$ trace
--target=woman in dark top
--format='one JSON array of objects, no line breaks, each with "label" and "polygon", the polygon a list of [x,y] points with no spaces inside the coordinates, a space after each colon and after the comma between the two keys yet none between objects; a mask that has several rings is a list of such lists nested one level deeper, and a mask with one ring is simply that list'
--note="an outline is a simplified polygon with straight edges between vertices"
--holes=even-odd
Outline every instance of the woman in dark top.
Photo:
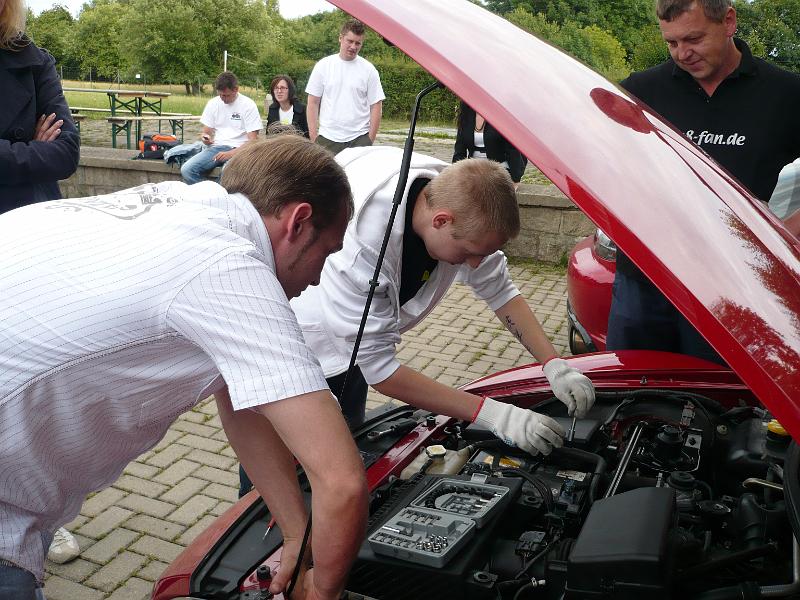
[{"label": "woman in dark top", "polygon": [[272,103],[268,108],[267,128],[274,122],[293,126],[307,138],[309,134],[305,105],[296,98],[296,88],[292,79],[287,75],[277,75],[270,84],[270,93],[273,99]]},{"label": "woman in dark top", "polygon": [[519,183],[526,166],[527,161],[517,149],[512,145],[488,122],[465,103],[461,102],[459,113],[458,126],[452,163],[468,158],[486,158],[501,163],[509,172],[513,181]]},{"label": "woman in dark top", "polygon": [[79,137],[71,116],[55,69],[53,57],[36,46],[25,34],[25,7],[22,0],[0,0],[0,118],[0,213],[38,201],[60,198],[57,180],[66,179],[76,170],[79,157]]}]

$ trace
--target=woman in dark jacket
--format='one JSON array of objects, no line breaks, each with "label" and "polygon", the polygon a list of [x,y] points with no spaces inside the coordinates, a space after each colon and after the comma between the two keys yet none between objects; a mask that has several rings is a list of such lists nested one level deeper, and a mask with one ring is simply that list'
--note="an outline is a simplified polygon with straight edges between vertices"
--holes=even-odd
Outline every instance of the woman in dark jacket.
[{"label": "woman in dark jacket", "polygon": [[465,103],[461,102],[459,113],[458,126],[452,163],[467,158],[486,158],[501,163],[509,172],[513,181],[519,183],[527,163],[526,158],[480,115]]},{"label": "woman in dark jacket", "polygon": [[272,103],[268,108],[267,129],[273,122],[279,122],[285,125],[292,125],[306,137],[309,137],[309,132],[306,113],[306,107],[296,98],[296,88],[292,79],[287,75],[277,75],[270,84],[270,93],[273,99]]},{"label": "woman in dark jacket", "polygon": [[22,0],[0,0],[0,118],[0,213],[34,202],[60,198],[57,180],[66,179],[76,171],[79,157],[79,137],[74,124],[55,69],[55,61],[51,55],[35,46],[24,33],[25,7]]}]

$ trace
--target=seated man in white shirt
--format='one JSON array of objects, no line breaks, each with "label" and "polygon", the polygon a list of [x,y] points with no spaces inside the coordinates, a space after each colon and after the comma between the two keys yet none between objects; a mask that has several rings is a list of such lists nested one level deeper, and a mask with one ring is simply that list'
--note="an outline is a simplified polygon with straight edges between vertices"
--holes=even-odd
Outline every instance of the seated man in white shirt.
[{"label": "seated man in white shirt", "polygon": [[219,74],[214,85],[218,95],[207,103],[201,118],[203,129],[201,140],[206,147],[181,165],[181,174],[187,183],[192,184],[203,180],[208,172],[225,164],[246,142],[256,140],[262,124],[256,103],[244,94],[239,93],[238,80],[233,73],[227,71]]},{"label": "seated man in white shirt", "polygon": [[367,491],[362,461],[316,359],[306,345],[288,300],[318,280],[326,256],[339,249],[353,205],[345,173],[326,150],[299,136],[279,136],[245,146],[231,161],[219,185],[210,181],[191,186],[177,182],[146,185],[104,196],[39,203],[0,214],[0,353],[4,358],[0,367],[0,600],[34,600],[44,576],[44,557],[54,531],[77,515],[87,494],[112,484],[130,461],[156,445],[179,415],[213,393],[228,440],[251,474],[284,536],[283,559],[269,589],[283,592],[296,564],[308,514],[297,483],[294,457],[304,466],[313,490],[312,552],[315,565],[296,586],[309,597],[338,598],[363,537],[367,512]]}]

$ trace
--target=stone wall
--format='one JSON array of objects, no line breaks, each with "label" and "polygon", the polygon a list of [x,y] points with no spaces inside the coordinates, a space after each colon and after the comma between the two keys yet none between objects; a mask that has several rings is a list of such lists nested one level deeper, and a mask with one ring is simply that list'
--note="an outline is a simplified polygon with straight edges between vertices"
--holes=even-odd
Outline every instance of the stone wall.
[{"label": "stone wall", "polygon": [[[593,232],[594,228],[588,219],[559,191],[552,185],[521,185],[518,191],[521,219],[521,231],[519,236],[507,245],[505,250],[509,255],[555,263],[562,261],[567,252],[577,241]],[[89,147],[82,147],[79,168],[74,175],[61,183],[62,194],[66,197],[79,197],[103,194],[147,183],[155,183],[167,180],[180,180],[180,169],[155,160],[132,160],[137,151]]]}]

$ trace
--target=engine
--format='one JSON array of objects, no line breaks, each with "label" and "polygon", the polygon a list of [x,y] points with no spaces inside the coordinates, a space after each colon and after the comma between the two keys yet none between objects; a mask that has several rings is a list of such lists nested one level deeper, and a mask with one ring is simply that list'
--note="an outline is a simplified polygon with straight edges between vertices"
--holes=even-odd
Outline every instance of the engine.
[{"label": "engine", "polygon": [[[588,418],[578,421],[571,441],[548,456],[533,457],[506,446],[475,426],[452,428],[440,444],[430,445],[400,476],[374,494],[368,531],[347,585],[350,598],[508,599],[683,598],[711,599],[776,597],[791,594],[796,551],[782,489],[783,465],[790,438],[763,410],[744,406],[727,410],[709,398],[693,394],[649,390],[641,392],[601,393]],[[562,405],[555,400],[538,408],[571,427]]]}]

